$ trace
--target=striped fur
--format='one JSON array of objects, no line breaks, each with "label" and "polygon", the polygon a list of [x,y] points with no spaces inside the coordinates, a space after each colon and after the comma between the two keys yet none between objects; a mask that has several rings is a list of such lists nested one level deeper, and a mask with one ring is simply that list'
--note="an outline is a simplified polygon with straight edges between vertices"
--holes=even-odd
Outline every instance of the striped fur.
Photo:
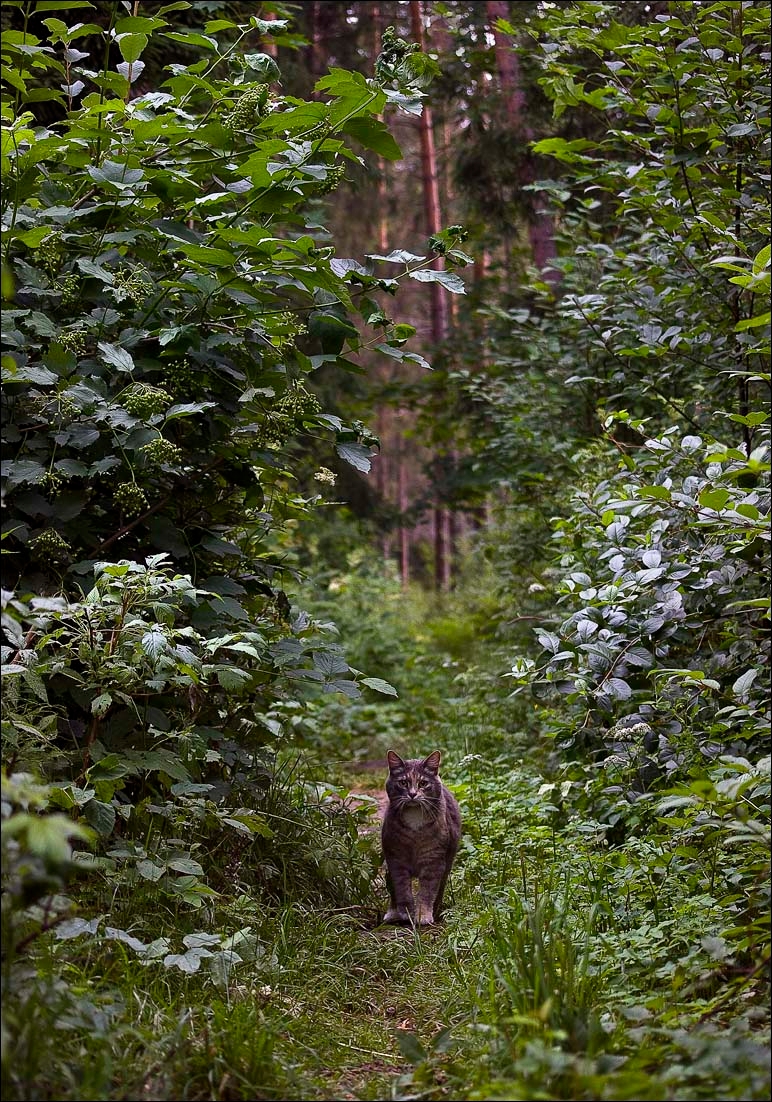
[{"label": "striped fur", "polygon": [[[444,891],[461,836],[461,821],[458,803],[439,778],[440,751],[435,751],[423,759],[404,760],[392,751],[388,751],[389,775],[386,785],[389,802],[382,828],[383,853],[388,869],[387,882],[392,902],[384,918],[385,923],[431,925],[440,918]],[[418,894],[414,899],[412,882],[418,879]]]}]

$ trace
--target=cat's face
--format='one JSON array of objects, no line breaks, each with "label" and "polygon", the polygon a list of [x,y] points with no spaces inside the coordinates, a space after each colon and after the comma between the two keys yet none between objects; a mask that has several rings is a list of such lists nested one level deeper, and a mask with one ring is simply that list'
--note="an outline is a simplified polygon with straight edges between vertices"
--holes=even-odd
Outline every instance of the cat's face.
[{"label": "cat's face", "polygon": [[391,804],[397,811],[404,811],[412,807],[419,808],[430,817],[439,807],[442,788],[438,775],[440,752],[436,751],[424,759],[412,759],[404,760],[392,751],[388,752],[389,776],[386,783],[386,790]]}]

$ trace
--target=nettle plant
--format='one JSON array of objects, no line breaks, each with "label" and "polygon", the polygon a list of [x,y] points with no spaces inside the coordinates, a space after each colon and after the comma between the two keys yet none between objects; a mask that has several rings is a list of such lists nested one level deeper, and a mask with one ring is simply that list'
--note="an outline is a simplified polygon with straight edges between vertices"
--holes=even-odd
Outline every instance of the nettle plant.
[{"label": "nettle plant", "polygon": [[[453,292],[464,291],[457,274],[429,268],[430,258],[402,251],[358,261],[337,258],[320,219],[322,202],[363,148],[392,160],[401,152],[379,116],[387,105],[416,115],[434,64],[389,32],[373,80],[337,68],[317,82],[313,102],[282,94],[275,59],[247,47],[248,40],[283,32],[284,21],[211,19],[199,30],[175,29],[168,17],[192,5],[174,2],[147,15],[130,3],[15,4],[15,25],[2,36],[3,463],[5,580],[3,661],[11,691],[3,704],[10,767],[37,770],[54,783],[49,802],[87,820],[99,835],[130,831],[133,811],[154,792],[177,800],[205,794],[185,786],[217,780],[220,802],[234,785],[270,776],[277,751],[309,697],[322,691],[356,698],[362,689],[394,690],[351,669],[332,633],[290,602],[282,589],[291,530],[319,501],[295,480],[299,440],[366,471],[377,444],[365,428],[322,410],[312,385],[315,371],[332,362],[357,371],[356,353],[373,347],[395,359],[426,363],[404,347],[413,330],[389,320],[381,306],[405,278],[442,281]],[[170,62],[159,89],[141,89],[142,55],[180,52],[195,60]],[[270,835],[259,817],[231,815],[240,834]],[[94,22],[69,22],[72,7]]]},{"label": "nettle plant", "polygon": [[555,533],[561,570],[560,599],[566,615],[552,630],[536,629],[537,640],[546,656],[540,664],[523,657],[514,664],[511,675],[542,693],[563,693],[567,707],[557,737],[562,747],[585,747],[606,757],[606,772],[619,775],[639,793],[662,777],[686,776],[696,758],[734,752],[755,756],[769,751],[769,648],[764,626],[769,616],[769,434],[758,434],[757,446],[748,457],[743,450],[674,429],[647,439],[643,425],[625,413],[609,416],[606,426],[613,440],[617,425],[639,434],[640,446],[619,445],[623,456],[616,472],[597,482],[597,463],[609,464],[610,455],[597,445],[587,459],[594,469],[589,487],[574,496],[571,516],[558,522]]}]

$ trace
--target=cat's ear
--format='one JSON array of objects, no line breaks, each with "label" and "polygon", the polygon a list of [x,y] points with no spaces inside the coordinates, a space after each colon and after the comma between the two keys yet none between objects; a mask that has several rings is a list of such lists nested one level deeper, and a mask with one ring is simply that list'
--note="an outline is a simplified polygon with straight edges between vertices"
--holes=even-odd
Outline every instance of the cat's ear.
[{"label": "cat's ear", "polygon": [[402,768],[406,765],[401,757],[391,750],[389,750],[387,754],[387,760],[390,771],[393,771]]},{"label": "cat's ear", "polygon": [[431,772],[436,774],[438,772],[441,759],[441,753],[439,750],[435,750],[423,761],[422,765]]}]

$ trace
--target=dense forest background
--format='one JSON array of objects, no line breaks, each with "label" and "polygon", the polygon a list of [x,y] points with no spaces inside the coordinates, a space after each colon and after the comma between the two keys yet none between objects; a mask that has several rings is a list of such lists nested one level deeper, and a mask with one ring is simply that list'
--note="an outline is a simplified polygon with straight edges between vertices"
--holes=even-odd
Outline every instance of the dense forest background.
[{"label": "dense forest background", "polygon": [[[770,4],[759,0],[696,2],[112,2],[24,0],[2,4],[3,589],[2,594],[2,1091],[11,1099],[763,1099],[769,1097],[770,540]],[[421,756],[438,747],[465,822],[445,923],[425,932],[385,927],[376,811],[387,749]]]}]

